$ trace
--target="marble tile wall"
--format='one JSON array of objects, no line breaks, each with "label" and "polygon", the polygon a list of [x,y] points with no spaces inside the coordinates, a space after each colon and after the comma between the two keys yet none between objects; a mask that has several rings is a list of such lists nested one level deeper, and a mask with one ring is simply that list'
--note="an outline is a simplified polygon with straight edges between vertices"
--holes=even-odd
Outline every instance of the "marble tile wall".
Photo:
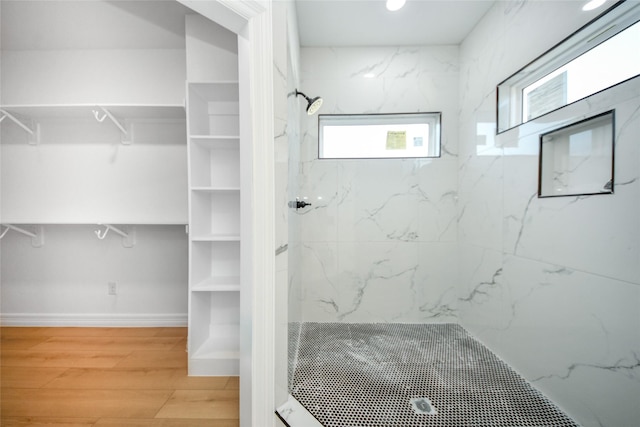
[{"label": "marble tile wall", "polygon": [[[459,283],[457,305],[460,322],[584,426],[628,426],[637,424],[640,414],[637,398],[640,394],[640,148],[636,137],[640,132],[640,77],[504,133],[495,136],[495,85],[594,17],[579,11],[579,2],[499,1],[460,47],[460,120],[458,194]],[[614,195],[537,199],[539,134],[610,109],[616,110],[615,181]]]},{"label": "marble tile wall", "polygon": [[[458,48],[453,46],[407,48],[302,48],[301,53],[301,90],[310,96],[321,96],[325,99],[320,114],[354,113],[442,112],[442,157],[429,159],[318,160],[317,116],[303,116],[299,195],[313,205],[294,214],[300,219],[302,307],[303,321],[335,322],[450,322],[455,320],[456,300],[457,176]],[[364,78],[365,73],[374,73],[374,78]]]}]

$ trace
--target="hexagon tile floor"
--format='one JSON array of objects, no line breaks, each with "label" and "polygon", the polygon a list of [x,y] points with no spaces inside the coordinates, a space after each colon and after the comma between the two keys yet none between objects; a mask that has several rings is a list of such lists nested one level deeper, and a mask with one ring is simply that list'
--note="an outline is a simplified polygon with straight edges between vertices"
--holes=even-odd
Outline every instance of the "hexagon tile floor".
[{"label": "hexagon tile floor", "polygon": [[324,427],[450,427],[480,426],[493,427],[577,427],[576,423],[483,345],[472,337],[458,324],[376,324],[304,323],[300,326],[300,341],[292,385],[291,395]]}]

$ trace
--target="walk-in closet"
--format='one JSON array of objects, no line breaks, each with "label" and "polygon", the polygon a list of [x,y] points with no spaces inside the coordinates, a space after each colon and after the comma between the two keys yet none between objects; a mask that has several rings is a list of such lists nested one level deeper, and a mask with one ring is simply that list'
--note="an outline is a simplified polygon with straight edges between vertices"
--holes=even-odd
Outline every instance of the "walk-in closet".
[{"label": "walk-in closet", "polygon": [[2,318],[3,326],[188,326],[189,374],[194,375],[239,375],[241,203],[238,53],[238,35],[175,1],[2,2],[1,188]]}]

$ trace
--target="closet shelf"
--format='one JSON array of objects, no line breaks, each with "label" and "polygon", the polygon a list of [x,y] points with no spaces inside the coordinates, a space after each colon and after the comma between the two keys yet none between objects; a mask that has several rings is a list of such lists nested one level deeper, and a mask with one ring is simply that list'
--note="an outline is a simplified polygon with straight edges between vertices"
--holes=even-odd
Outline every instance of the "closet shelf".
[{"label": "closet shelf", "polygon": [[11,220],[6,214],[2,224],[7,223],[15,225],[32,225],[55,226],[85,226],[89,225],[94,226],[101,224],[108,224],[118,226],[178,226],[176,225],[184,226],[188,225],[186,221],[146,221],[142,222],[138,220],[134,221],[111,221],[107,219],[103,219],[92,221],[39,221],[36,219],[28,220]]},{"label": "closet shelf", "polygon": [[200,235],[195,235],[191,237],[191,241],[210,242],[225,242],[240,241],[240,235],[233,235],[211,234],[198,234]]},{"label": "closet shelf", "polygon": [[217,141],[231,141],[235,143],[239,142],[240,137],[236,135],[222,135],[200,134],[194,134],[189,137],[199,144],[206,144],[209,142],[214,143]]},{"label": "closet shelf", "polygon": [[199,145],[204,146],[208,148],[224,148],[228,145],[228,148],[237,148],[239,143],[240,137],[236,135],[221,135],[198,134],[188,136],[195,143]]},{"label": "closet shelf", "polygon": [[210,277],[194,284],[191,289],[191,291],[198,292],[240,292],[240,278],[236,275],[231,277]]},{"label": "closet shelf", "polygon": [[211,360],[222,359],[235,360],[239,359],[239,350],[217,350],[218,343],[212,340],[207,342],[201,346],[195,354],[190,357],[193,359],[198,359]]},{"label": "closet shelf", "polygon": [[100,110],[100,107],[107,109],[115,116],[121,119],[186,119],[185,109],[183,105],[139,105],[107,104],[97,103],[95,104],[78,104],[74,105],[68,104],[10,105],[1,105],[0,109],[4,110],[16,115],[37,120],[47,118],[85,118],[90,119],[94,118],[94,110]]},{"label": "closet shelf", "polygon": [[190,86],[197,86],[201,85],[205,86],[216,85],[238,85],[240,81],[236,80],[215,80],[205,81],[201,80],[193,81],[195,80],[191,80],[187,82]]},{"label": "closet shelf", "polygon": [[207,193],[228,193],[239,192],[241,188],[237,187],[227,187],[205,186],[198,186],[196,187],[191,187],[192,192],[193,191]]}]

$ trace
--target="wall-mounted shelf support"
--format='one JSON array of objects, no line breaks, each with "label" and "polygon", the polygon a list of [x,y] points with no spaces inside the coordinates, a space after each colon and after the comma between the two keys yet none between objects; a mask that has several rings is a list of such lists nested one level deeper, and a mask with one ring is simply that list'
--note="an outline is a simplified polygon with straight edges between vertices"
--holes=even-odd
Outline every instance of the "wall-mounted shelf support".
[{"label": "wall-mounted shelf support", "polygon": [[131,248],[135,245],[136,241],[135,236],[135,229],[136,228],[132,227],[126,232],[112,225],[108,224],[97,224],[105,227],[104,231],[98,230],[94,231],[97,237],[101,240],[105,239],[109,232],[109,231],[113,231],[118,234],[122,237],[122,242],[123,246],[127,248]]},{"label": "wall-mounted shelf support", "polygon": [[0,114],[2,114],[0,121],[1,122],[6,118],[10,119],[13,122],[26,132],[30,136],[28,141],[30,145],[35,145],[39,144],[40,140],[40,124],[36,123],[33,130],[19,119],[7,111],[0,108]]},{"label": "wall-mounted shelf support", "polygon": [[[96,109],[93,110],[93,114],[95,118],[98,122],[103,122],[108,117],[120,131],[122,134],[122,138],[121,140],[122,144],[129,145],[131,144],[130,134],[124,126],[120,122],[117,118],[115,118],[111,112],[105,108],[100,106],[96,106]],[[99,109],[104,113],[100,116],[100,111],[97,110]]]},{"label": "wall-mounted shelf support", "polygon": [[9,230],[13,230],[32,238],[31,246],[38,248],[44,246],[44,235],[43,226],[35,226],[37,232],[31,232],[22,228],[9,224],[3,224],[1,225],[7,228],[0,234],[0,239],[4,237],[8,232]]}]

